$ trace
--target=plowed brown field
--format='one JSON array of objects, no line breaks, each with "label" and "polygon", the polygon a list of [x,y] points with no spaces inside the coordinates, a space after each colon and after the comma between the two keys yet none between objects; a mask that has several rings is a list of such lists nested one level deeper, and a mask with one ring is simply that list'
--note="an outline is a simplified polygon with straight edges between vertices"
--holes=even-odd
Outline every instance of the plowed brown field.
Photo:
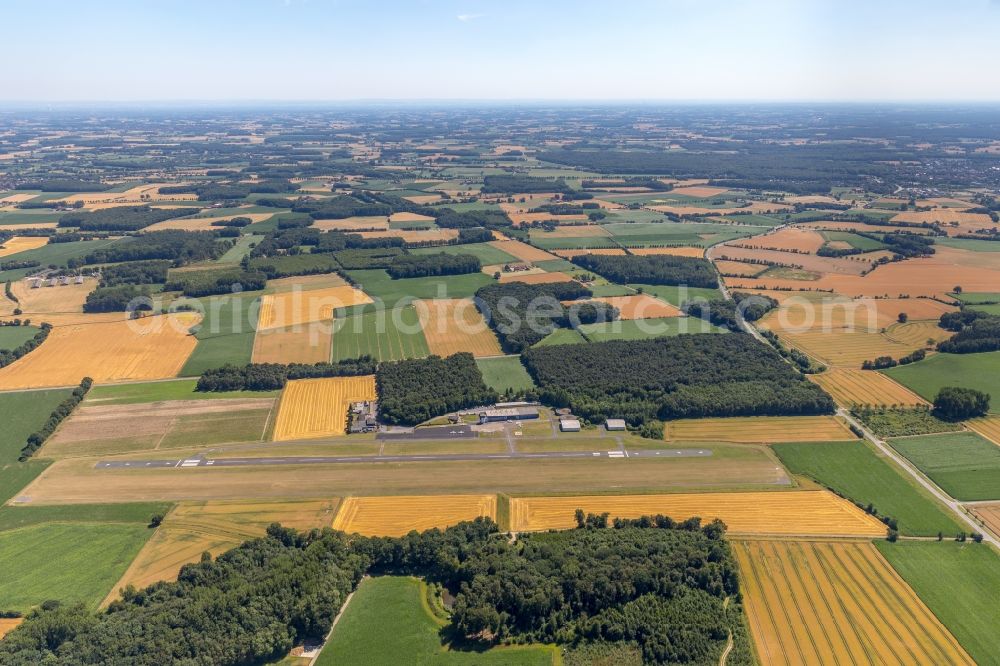
[{"label": "plowed brown field", "polygon": [[733,546],[743,579],[743,596],[752,634],[762,665],[830,664],[975,664],[958,642],[870,543],[737,541]]}]

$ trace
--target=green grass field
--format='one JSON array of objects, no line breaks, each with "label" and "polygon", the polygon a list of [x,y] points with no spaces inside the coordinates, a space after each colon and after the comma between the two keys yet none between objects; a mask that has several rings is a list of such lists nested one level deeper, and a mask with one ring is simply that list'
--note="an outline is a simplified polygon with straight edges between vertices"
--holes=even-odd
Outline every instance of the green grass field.
[{"label": "green grass field", "polygon": [[234,398],[250,398],[271,397],[279,395],[281,391],[196,392],[197,379],[181,379],[176,380],[113,385],[94,386],[87,395],[85,404],[99,404],[103,405],[130,404],[172,400],[192,400]]},{"label": "green grass field", "polygon": [[0,463],[0,505],[19,495],[19,492],[23,489],[43,472],[52,462],[47,460],[31,460],[24,463],[15,462],[5,463]]},{"label": "green grass field", "polygon": [[168,503],[153,503],[101,504],[96,505],[86,504],[0,507],[0,532],[49,522],[70,523],[122,523],[146,526],[153,515],[166,513],[172,505]]},{"label": "green grass field", "polygon": [[531,244],[544,249],[579,249],[602,248],[616,248],[620,247],[618,243],[610,237],[604,236],[582,237],[547,236],[540,232],[533,232],[530,237],[531,239]]},{"label": "green grass field", "polygon": [[504,356],[506,357],[477,359],[476,363],[483,375],[484,382],[489,386],[500,393],[504,393],[508,390],[516,391],[534,389],[535,385],[531,377],[521,362],[519,356]]},{"label": "green grass field", "polygon": [[865,252],[883,249],[885,245],[879,241],[850,232],[838,231],[824,231],[820,233],[829,241],[835,242],[839,241],[848,243],[851,247]]},{"label": "green grass field", "polygon": [[876,545],[890,563],[937,617],[951,632],[979,665],[1000,665],[1000,603],[1000,557],[989,547],[981,544],[945,542],[903,542],[891,543],[877,540]]},{"label": "green grass field", "polygon": [[993,398],[990,409],[991,413],[1000,413],[1000,351],[970,354],[935,354],[919,362],[882,371],[887,375],[929,401],[933,401],[940,389],[946,386],[958,386],[976,389],[990,394]]},{"label": "green grass field", "polygon": [[679,307],[685,302],[701,298],[708,300],[721,298],[721,293],[718,289],[714,289],[661,285],[629,284],[628,286],[636,290],[642,289],[643,293],[646,293]]},{"label": "green grass field", "polygon": [[16,462],[28,436],[43,426],[53,410],[70,395],[71,391],[64,389],[53,389],[51,390],[12,392],[0,393],[0,412],[3,416],[3,427],[0,431],[0,465]]},{"label": "green grass field", "polygon": [[406,577],[376,577],[362,581],[317,661],[317,666],[329,666],[344,664],[406,664],[421,665],[500,664],[514,666],[525,664],[552,664],[557,653],[554,647],[528,646],[476,651],[451,650],[442,644],[441,631],[446,622],[432,615],[425,597],[425,587],[418,579]]},{"label": "green grass field", "polygon": [[40,329],[33,326],[0,326],[0,350],[12,350],[31,339]]},{"label": "green grass field", "polygon": [[409,253],[419,255],[445,253],[455,255],[462,254],[476,256],[484,266],[488,265],[508,263],[517,261],[515,257],[506,252],[486,243],[466,244],[412,249]]},{"label": "green grass field", "polygon": [[203,306],[204,318],[197,328],[196,336],[198,343],[194,351],[182,369],[180,375],[189,377],[199,375],[206,370],[227,364],[244,365],[251,361],[258,307],[257,303],[258,293],[248,293],[237,296],[233,295],[214,296],[198,299]]},{"label": "green grass field", "polygon": [[673,336],[692,333],[726,333],[727,331],[695,317],[669,317],[663,318],[636,320],[619,320],[614,322],[582,325],[577,329],[589,342],[602,342],[610,340],[639,340],[665,336]]},{"label": "green grass field", "polygon": [[472,297],[479,288],[493,282],[492,278],[481,273],[442,277],[413,278],[393,280],[385,270],[361,270],[347,271],[351,278],[357,282],[360,288],[373,298],[382,300],[387,307],[393,307],[403,299],[460,298]]},{"label": "green grass field", "polygon": [[234,245],[215,261],[220,264],[238,264],[243,258],[249,254],[252,245],[260,242],[264,237],[263,235],[251,234],[246,234],[239,237]]},{"label": "green grass field", "polygon": [[951,496],[962,501],[994,500],[1000,498],[1000,448],[972,431],[891,439],[890,444]]},{"label": "green grass field", "polygon": [[[69,259],[82,257],[94,250],[108,246],[116,242],[115,240],[102,239],[98,240],[48,244],[38,248],[6,256],[2,261],[39,261],[43,266],[52,264],[58,266],[64,267]],[[16,280],[33,271],[37,268],[23,268],[0,272],[0,281]]]},{"label": "green grass field", "polygon": [[936,238],[935,243],[943,246],[977,252],[1000,252],[1000,242],[995,241],[971,239],[945,238]]},{"label": "green grass field", "polygon": [[933,536],[940,532],[955,534],[960,530],[958,525],[932,497],[905,477],[890,463],[881,458],[863,441],[848,442],[777,444],[771,447],[791,473],[807,476],[861,504],[873,503],[879,514],[896,518],[901,533],[916,536]]},{"label": "green grass field", "polygon": [[995,304],[1000,303],[1000,292],[968,292],[960,294],[954,293],[949,293],[949,295],[965,304]]},{"label": "green grass field", "polygon": [[332,359],[336,361],[370,355],[379,360],[399,360],[409,358],[419,358],[428,356],[430,352],[419,321],[415,306],[409,305],[386,311],[367,312],[363,314],[335,319],[332,348]]},{"label": "green grass field", "polygon": [[537,347],[544,346],[570,344],[580,344],[588,342],[579,332],[573,329],[561,328],[557,328],[544,338],[533,345]]},{"label": "green grass field", "polygon": [[89,524],[45,523],[0,533],[0,569],[5,573],[0,579],[0,609],[26,611],[50,598],[66,603],[82,603],[94,610],[117,581],[153,532],[144,525],[124,524]]}]

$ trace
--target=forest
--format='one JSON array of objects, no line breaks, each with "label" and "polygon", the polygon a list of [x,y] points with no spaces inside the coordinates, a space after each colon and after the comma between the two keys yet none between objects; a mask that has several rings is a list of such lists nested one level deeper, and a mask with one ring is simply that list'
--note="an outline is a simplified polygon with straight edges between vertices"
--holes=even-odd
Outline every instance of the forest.
[{"label": "forest", "polygon": [[480,260],[475,256],[464,254],[450,254],[442,253],[419,255],[398,255],[388,267],[387,272],[394,279],[466,274],[479,272],[482,265]]},{"label": "forest", "polygon": [[649,255],[645,256],[629,255],[616,256],[612,255],[584,254],[573,258],[572,262],[619,284],[683,285],[696,288],[716,288],[718,284],[717,274],[711,263],[705,259],[667,255]]},{"label": "forest", "polygon": [[776,300],[767,296],[740,292],[732,292],[732,300],[721,298],[708,300],[698,299],[682,303],[682,310],[690,316],[698,317],[715,325],[736,332],[742,331],[739,320],[739,314],[748,322],[753,322],[758,320],[779,304]]},{"label": "forest", "polygon": [[942,315],[939,322],[941,327],[951,331],[957,331],[953,337],[938,343],[937,348],[940,352],[960,354],[975,353],[1000,350],[1000,316],[972,310],[964,310],[960,312],[946,313]]},{"label": "forest", "polygon": [[599,423],[608,418],[624,418],[630,426],[637,427],[655,419],[738,416],[831,414],[836,410],[832,398],[783,361],[778,353],[745,334],[692,334],[637,341],[620,341],[533,348],[523,353],[524,364],[540,388],[540,400],[555,407],[570,407],[574,413],[592,423]]},{"label": "forest", "polygon": [[541,340],[558,327],[567,323],[567,309],[560,301],[574,300],[591,296],[592,292],[576,281],[562,283],[530,284],[519,282],[500,283],[487,285],[478,290],[474,300],[489,326],[495,331],[506,353],[519,353]]},{"label": "forest", "polygon": [[253,391],[270,391],[283,388],[288,380],[329,377],[372,375],[376,371],[376,361],[369,356],[362,356],[355,359],[347,359],[334,363],[297,364],[253,363],[243,366],[227,365],[217,368],[206,370],[199,378],[196,385],[196,391],[203,392]]},{"label": "forest", "polygon": [[82,261],[86,264],[97,264],[146,260],[171,260],[174,266],[180,266],[188,263],[216,259],[224,253],[232,241],[220,240],[214,232],[194,232],[179,230],[164,230],[145,233],[119,241],[107,247],[96,250],[86,255]]},{"label": "forest", "polygon": [[153,224],[174,218],[190,215],[190,211],[154,209],[147,206],[138,206],[132,207],[120,206],[89,212],[68,213],[59,218],[58,227],[78,227],[80,231],[137,231]]},{"label": "forest", "polygon": [[513,194],[532,193],[566,193],[571,195],[574,191],[561,179],[554,179],[517,175],[486,175],[482,189],[483,193]]},{"label": "forest", "polygon": [[445,358],[433,355],[426,358],[380,363],[376,372],[376,385],[379,397],[380,418],[388,424],[412,426],[455,410],[491,404],[499,398],[496,392],[484,384],[482,374],[471,353],[461,352]]},{"label": "forest", "polygon": [[[502,538],[495,523],[487,518],[395,538],[362,537],[328,529],[299,532],[272,524],[264,537],[251,540],[213,559],[206,553],[199,562],[183,566],[176,582],[158,582],[141,591],[130,587],[108,609],[95,613],[80,606],[42,605],[0,644],[0,662],[14,666],[56,663],[84,665],[127,662],[137,666],[158,666],[167,663],[243,666],[278,660],[307,639],[323,639],[346,598],[365,575],[416,575],[443,586],[454,594],[454,609],[445,632],[457,655],[496,644],[552,642],[570,646],[628,646],[640,650],[647,664],[713,664],[718,661],[730,632],[743,635],[737,569],[721,522],[703,524],[696,518],[679,522],[663,516],[609,522],[605,516],[586,516],[578,529],[522,536],[515,542]],[[751,656],[740,647],[728,659],[733,666],[750,663]]]},{"label": "forest", "polygon": [[172,267],[173,262],[169,260],[153,260],[149,261],[140,261],[109,265],[101,268],[100,287],[111,287],[124,284],[140,285],[145,284],[161,284],[166,282],[168,270]]}]

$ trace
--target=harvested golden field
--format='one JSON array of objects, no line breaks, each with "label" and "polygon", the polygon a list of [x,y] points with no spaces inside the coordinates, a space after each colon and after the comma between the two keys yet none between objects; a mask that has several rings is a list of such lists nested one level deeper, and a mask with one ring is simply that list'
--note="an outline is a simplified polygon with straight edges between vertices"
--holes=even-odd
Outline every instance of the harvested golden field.
[{"label": "harvested golden field", "polygon": [[952,335],[930,322],[910,322],[892,326],[884,333],[859,330],[833,330],[812,329],[804,333],[789,333],[778,330],[778,335],[785,343],[794,347],[832,367],[860,368],[863,362],[882,356],[901,357],[927,346],[927,339],[941,339]]},{"label": "harvested golden field", "polygon": [[968,233],[973,231],[995,227],[996,225],[986,213],[969,213],[957,208],[938,208],[930,211],[908,211],[899,213],[890,219],[890,222],[925,223],[932,223],[937,222],[941,223],[951,236],[957,233]]},{"label": "harvested golden field", "polygon": [[498,340],[471,299],[435,299],[431,300],[416,300],[415,306],[430,353],[444,357],[460,352],[468,352],[477,357],[494,356],[502,354]]},{"label": "harvested golden field", "polygon": [[579,508],[588,513],[598,514],[608,512],[611,517],[631,518],[661,514],[680,521],[697,515],[705,523],[717,518],[726,523],[729,535],[814,536],[840,536],[879,537],[885,534],[885,525],[847,501],[826,490],[805,491],[693,493],[649,495],[608,495],[565,497],[516,497],[510,499],[510,518],[512,531],[535,531],[576,527],[574,512]]},{"label": "harvested golden field", "polygon": [[419,205],[424,205],[434,203],[442,199],[441,195],[437,194],[429,194],[425,195],[418,195],[402,197],[406,200]]},{"label": "harvested golden field", "polygon": [[692,185],[694,186],[676,187],[670,191],[667,195],[674,194],[678,194],[694,198],[709,198],[721,195],[729,191],[729,189],[724,187],[716,187],[704,185],[702,186]]},{"label": "harvested golden field", "polygon": [[978,518],[995,534],[1000,534],[1000,502],[992,502],[990,503],[979,503],[966,506],[972,510],[974,515]]},{"label": "harvested golden field", "polygon": [[357,231],[388,230],[388,217],[380,216],[371,216],[369,217],[352,217],[340,219],[327,219],[315,220],[311,226],[322,231]]},{"label": "harvested golden field", "polygon": [[590,300],[602,302],[617,308],[620,313],[620,318],[624,320],[644,319],[683,316],[683,314],[679,308],[647,294],[638,294],[638,295],[607,297],[596,297]]},{"label": "harvested golden field", "polygon": [[75,193],[58,200],[67,203],[82,202],[88,210],[125,205],[137,205],[160,201],[182,201],[197,200],[197,195],[193,193],[163,195],[159,193],[160,187],[190,183],[148,183],[146,184],[139,184],[123,192],[109,192]]},{"label": "harvested golden field", "polygon": [[345,433],[349,403],[355,401],[374,400],[376,396],[374,376],[360,376],[294,380],[287,382],[280,401],[273,439],[279,441],[342,435]]},{"label": "harvested golden field", "polygon": [[[33,318],[35,323],[47,322],[56,327],[79,325],[88,325],[101,323],[124,322],[128,321],[128,314],[121,312],[116,313],[57,313],[53,314],[47,313]],[[15,317],[0,311],[0,318],[7,320],[24,317]],[[0,301],[0,305],[10,303]]]},{"label": "harvested golden field", "polygon": [[722,275],[726,275],[742,277],[753,277],[767,270],[767,266],[737,261],[719,260],[714,262],[715,266]]},{"label": "harvested golden field", "polygon": [[349,497],[344,499],[333,522],[333,528],[349,533],[358,533],[369,536],[402,536],[413,530],[422,531],[434,528],[443,528],[482,516],[496,518],[496,494],[483,495],[390,496],[380,497]]},{"label": "harvested golden field", "polygon": [[975,664],[957,641],[871,543],[841,542],[737,541],[733,545],[742,578],[744,602],[756,650],[763,665],[832,664]]},{"label": "harvested golden field", "polygon": [[[858,276],[871,267],[869,261],[850,257],[825,257],[812,254],[801,254],[787,251],[746,247],[748,246],[722,245],[712,249],[712,258],[740,261],[750,260],[783,266],[797,266],[804,270],[824,274],[833,274]],[[819,282],[813,281],[805,282],[794,280],[789,280],[800,287],[804,284],[812,288]]]},{"label": "harvested golden field", "polygon": [[15,231],[31,229],[54,229],[58,226],[56,222],[35,222],[37,223],[17,224],[0,224],[0,231]]},{"label": "harvested golden field", "polygon": [[561,215],[549,213],[532,213],[508,211],[507,214],[515,226],[521,226],[535,222],[542,222],[551,221],[559,225],[566,223],[570,225],[576,225],[580,222],[588,220],[587,216],[582,214],[563,214]]},{"label": "harvested golden field", "polygon": [[497,240],[490,242],[490,245],[513,256],[521,261],[528,262],[546,261],[559,258],[547,252],[517,240]]},{"label": "harvested golden field", "polygon": [[513,282],[523,282],[529,284],[538,284],[547,283],[568,282],[572,280],[570,276],[561,272],[544,272],[540,273],[522,272],[512,272],[501,275],[500,282],[504,283]]},{"label": "harvested golden field", "polygon": [[77,385],[84,376],[90,376],[96,383],[131,380],[172,378],[177,375],[196,345],[196,339],[187,331],[200,320],[200,315],[192,313],[180,313],[171,315],[146,317],[140,320],[58,326],[52,330],[44,344],[0,371],[0,389],[11,389]]},{"label": "harvested golden field", "polygon": [[259,310],[257,330],[273,328],[284,328],[311,322],[331,321],[335,309],[370,303],[372,299],[362,291],[352,286],[339,286],[319,289],[286,291],[262,296]]},{"label": "harvested golden field", "polygon": [[154,535],[146,544],[104,601],[104,606],[118,598],[121,589],[130,584],[140,589],[155,582],[176,580],[180,568],[186,564],[199,561],[204,551],[216,556],[250,539],[263,536],[269,523],[277,522],[287,527],[303,530],[328,526],[337,506],[337,499],[275,502],[229,501],[186,502],[176,505],[166,516]]},{"label": "harvested golden field", "polygon": [[660,205],[648,206],[651,210],[683,216],[695,215],[702,216],[720,216],[744,213],[759,214],[782,212],[792,207],[786,204],[777,204],[755,201],[746,206],[727,208],[713,208],[694,206],[672,205]]},{"label": "harvested golden field", "polygon": [[294,276],[267,280],[266,290],[273,293],[294,290],[297,288],[304,290],[309,290],[323,288],[347,286],[348,284],[338,273],[327,273],[303,276]]},{"label": "harvested golden field", "polygon": [[638,248],[630,248],[629,253],[637,256],[664,255],[701,258],[705,256],[705,248],[681,246],[681,247]]},{"label": "harvested golden field", "polygon": [[879,372],[845,368],[832,368],[823,373],[806,375],[808,379],[819,385],[833,397],[838,404],[849,407],[854,404],[883,406],[902,405],[911,406],[928,404],[923,398]]},{"label": "harvested golden field", "polygon": [[825,242],[825,238],[817,231],[792,227],[786,227],[776,231],[739,241],[740,246],[778,250],[793,250],[811,253],[815,253]]},{"label": "harvested golden field", "polygon": [[272,328],[258,330],[255,335],[251,362],[258,363],[309,363],[328,362],[331,356],[333,322],[311,322],[286,328]]},{"label": "harvested golden field", "polygon": [[266,221],[272,217],[275,213],[242,213],[237,209],[233,209],[233,212],[227,215],[206,217],[191,217],[170,219],[154,224],[143,229],[144,232],[167,230],[206,231],[217,230],[221,227],[213,226],[213,222],[228,220],[238,217],[248,218],[254,223]]},{"label": "harvested golden field", "polygon": [[23,311],[21,316],[38,319],[36,315],[52,313],[82,313],[84,303],[88,294],[96,287],[98,281],[94,278],[85,278],[83,283],[32,288],[27,280],[19,280],[11,283],[11,289],[14,295],[18,300],[18,307]]},{"label": "harvested golden field", "polygon": [[852,328],[863,331],[874,332],[897,323],[900,313],[906,313],[910,324],[920,321],[937,322],[942,314],[957,311],[956,307],[935,300],[924,298],[901,299],[897,298],[880,299],[870,298],[852,299],[831,294],[790,294],[786,292],[771,292],[784,294],[780,308],[768,314],[761,323],[772,330],[809,329],[818,327],[841,328]]},{"label": "harvested golden field", "polygon": [[975,419],[965,422],[969,428],[1000,446],[1000,416],[996,415],[991,415]]},{"label": "harvested golden field", "polygon": [[687,419],[668,421],[665,428],[665,440],[672,441],[707,442],[713,441],[759,443],[856,440],[856,437],[845,423],[833,416],[786,416],[776,417],[763,416],[759,417],[742,417]]},{"label": "harvested golden field", "polygon": [[408,212],[398,212],[391,214],[388,221],[396,223],[415,222],[427,222],[432,221],[436,218],[430,216]]},{"label": "harvested golden field", "polygon": [[48,237],[44,236],[35,237],[29,236],[15,236],[4,242],[0,248],[0,257],[4,257],[41,247],[48,243]]},{"label": "harvested golden field", "polygon": [[0,205],[21,203],[33,199],[40,195],[30,192],[24,192],[20,193],[8,194],[0,198]]},{"label": "harvested golden field", "polygon": [[424,230],[413,230],[391,229],[384,231],[366,231],[358,232],[363,238],[382,238],[397,237],[402,239],[406,243],[416,244],[430,242],[448,242],[458,237],[458,229],[443,229],[433,228]]},{"label": "harvested golden field", "polygon": [[0,618],[0,639],[3,639],[4,636],[12,631],[20,625],[20,623],[24,621],[24,617],[19,617],[15,618]]},{"label": "harvested golden field", "polygon": [[860,222],[846,221],[834,221],[829,221],[801,222],[795,224],[795,228],[837,231],[862,232],[872,232],[883,233],[906,232],[922,235],[926,235],[930,231],[916,227],[907,227],[874,225]]},{"label": "harvested golden field", "polygon": [[554,250],[552,253],[559,257],[569,259],[580,256],[594,254],[592,255],[624,256],[626,253],[623,248],[601,248],[599,249],[587,249],[565,250]]},{"label": "harvested golden field", "polygon": [[533,230],[529,234],[534,238],[539,238],[543,239],[552,238],[598,237],[610,237],[611,235],[607,230],[600,226],[593,224],[575,224],[571,225],[562,225],[557,227],[551,231]]}]

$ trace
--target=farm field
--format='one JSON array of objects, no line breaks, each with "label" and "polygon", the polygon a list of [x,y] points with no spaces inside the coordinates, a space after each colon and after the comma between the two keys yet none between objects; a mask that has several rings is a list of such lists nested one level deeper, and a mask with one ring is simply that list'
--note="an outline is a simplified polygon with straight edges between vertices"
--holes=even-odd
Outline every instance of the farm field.
[{"label": "farm field", "polygon": [[57,599],[64,603],[82,603],[93,610],[140,550],[152,532],[144,525],[47,523],[0,532],[0,565],[6,573],[0,580],[0,605],[5,609],[26,611],[48,599]]},{"label": "farm field", "polygon": [[472,664],[487,666],[496,665],[512,666],[547,665],[556,663],[558,652],[554,647],[530,646],[505,647],[474,651],[452,650],[442,643],[441,631],[445,623],[431,614],[426,601],[427,591],[424,583],[416,578],[393,576],[379,576],[362,581],[316,662],[317,666],[336,666],[342,664],[400,664],[404,663],[446,666]]},{"label": "farm field", "polygon": [[114,381],[167,378],[176,376],[195,347],[195,338],[187,333],[187,329],[198,321],[197,315],[181,314],[153,317],[137,323],[123,321],[55,327],[41,346],[0,371],[0,389],[11,389],[77,385],[84,376],[90,376],[97,383]]},{"label": "farm field", "polygon": [[498,240],[488,243],[494,248],[514,257],[520,261],[530,263],[555,259],[559,258],[549,253],[517,240]]},{"label": "farm field", "polygon": [[[932,401],[940,389],[945,386],[961,386],[975,389],[988,393],[996,398],[1000,398],[1000,352],[987,352],[972,354],[935,354],[919,362],[882,371],[891,378],[907,387],[928,401]],[[1000,414],[1000,399],[993,399],[990,409],[991,413]]]},{"label": "farm field", "polygon": [[496,247],[490,243],[473,243],[451,246],[443,246],[427,248],[416,248],[409,250],[411,254],[419,255],[443,253],[456,255],[460,254],[476,256],[484,266],[509,263],[517,261],[516,257]]},{"label": "farm field", "polygon": [[341,435],[345,434],[349,402],[376,399],[374,376],[290,380],[287,384],[280,399],[273,439],[279,441]]},{"label": "farm field", "polygon": [[22,317],[32,318],[38,321],[39,316],[50,313],[78,313],[83,312],[83,306],[87,296],[97,285],[97,280],[87,277],[82,284],[76,284],[31,288],[27,281],[23,280],[12,281],[11,291],[18,300],[18,306],[22,311]]},{"label": "farm field", "polygon": [[957,523],[932,496],[910,479],[889,460],[881,457],[863,441],[848,442],[776,444],[771,447],[782,463],[793,474],[806,476],[863,505],[871,504],[880,515],[896,518],[901,534],[919,536],[934,536],[939,532],[955,535],[960,529]]},{"label": "farm field", "polygon": [[79,407],[44,445],[42,455],[57,458],[99,455],[205,446],[233,442],[261,441],[276,399],[255,398],[157,402],[122,405],[83,404]]},{"label": "farm field", "polygon": [[7,463],[15,463],[29,435],[42,427],[54,409],[64,400],[70,396],[70,390],[54,390],[19,392],[0,392],[0,414],[3,414],[3,427],[0,431],[0,478],[6,474],[1,467]]},{"label": "farm field", "polygon": [[646,319],[682,316],[682,312],[676,307],[658,299],[646,294],[639,295],[608,297],[597,297],[591,300],[605,303],[618,309],[623,320]]},{"label": "farm field", "polygon": [[833,367],[860,368],[863,362],[882,356],[903,357],[916,350],[926,348],[928,339],[941,340],[951,336],[933,322],[910,322],[891,326],[884,332],[868,332],[860,330],[825,330],[813,329],[801,334],[778,330],[778,335],[784,342]]},{"label": "farm field", "polygon": [[965,423],[971,430],[990,440],[995,444],[1000,446],[1000,416],[992,415],[984,417],[970,420]]},{"label": "farm field", "polygon": [[372,299],[362,291],[352,286],[342,286],[319,289],[286,291],[261,296],[257,332],[267,329],[289,327],[311,322],[323,322],[332,319],[334,311],[338,309],[371,303]]},{"label": "farm field", "polygon": [[0,257],[5,257],[30,250],[36,249],[46,245],[48,242],[48,238],[44,236],[39,236],[35,237],[29,236],[15,236],[0,245]]},{"label": "farm field", "polygon": [[388,310],[379,310],[335,319],[333,324],[332,357],[334,361],[369,355],[381,361],[421,358],[431,354],[415,305],[407,305]]},{"label": "farm field", "polygon": [[190,468],[179,473],[174,469],[94,469],[92,460],[65,460],[54,463],[17,495],[29,497],[33,504],[100,503],[111,495],[118,501],[175,501],[179,500],[305,498],[358,495],[428,495],[442,492],[442,478],[448,478],[447,492],[454,494],[512,493],[516,494],[605,492],[609,486],[623,493],[681,490],[787,488],[789,480],[783,468],[764,452],[748,450],[747,455],[669,459],[649,458],[639,462],[609,459],[552,459],[412,462],[405,465],[388,465],[376,462],[329,465],[290,465],[229,468]]},{"label": "farm field", "polygon": [[321,322],[314,322],[299,324],[286,328],[271,328],[256,331],[254,339],[252,363],[306,363],[311,364],[329,361],[331,356],[333,320]]},{"label": "farm field", "polygon": [[130,584],[140,589],[158,581],[175,580],[182,565],[200,560],[202,552],[210,552],[214,557],[249,539],[263,536],[269,524],[277,522],[284,526],[302,530],[329,526],[337,504],[337,500],[304,500],[306,501],[266,502],[234,501],[230,502],[190,502],[177,504],[165,516],[160,526],[138,554],[104,600],[105,605],[119,597],[121,589]]},{"label": "farm field", "polygon": [[[11,255],[9,260],[26,261],[37,261],[43,265],[50,265],[65,266],[68,260],[81,257],[96,250],[113,244],[117,241],[109,238],[100,240],[84,241],[70,243],[58,243],[45,245],[32,250],[20,252],[15,255]],[[4,271],[0,271],[0,281],[16,280],[21,278],[33,270],[31,267]]]},{"label": "farm field", "polygon": [[610,340],[638,340],[656,337],[701,333],[728,333],[726,329],[719,328],[697,317],[672,316],[660,319],[617,320],[613,322],[580,325],[576,330],[590,342],[602,342]]},{"label": "farm field", "polygon": [[207,369],[219,367],[228,363],[242,366],[251,361],[259,309],[259,300],[256,292],[239,296],[227,295],[198,299],[205,318],[194,328],[197,345],[179,373],[183,376],[198,376]]},{"label": "farm field", "polygon": [[760,443],[851,440],[857,439],[844,422],[833,416],[790,416],[786,417],[744,417],[687,419],[667,421],[664,438],[668,441],[726,441]]},{"label": "farm field", "polygon": [[852,663],[975,664],[957,641],[871,544],[838,542],[787,542],[747,541],[734,543],[734,550],[744,583],[744,601],[752,635],[762,664]]},{"label": "farm field", "polygon": [[574,329],[558,328],[549,333],[545,338],[534,344],[535,347],[546,346],[570,344],[580,344],[588,342],[580,332]]},{"label": "farm field", "polygon": [[995,534],[1000,534],[1000,502],[992,503],[979,503],[967,506],[976,517],[980,520]]},{"label": "farm field", "polygon": [[393,308],[401,301],[409,302],[418,299],[453,298],[471,298],[478,289],[493,282],[492,278],[481,273],[441,277],[392,279],[385,270],[378,269],[352,270],[347,272],[360,288],[374,299],[383,301],[387,308]]},{"label": "farm field", "polygon": [[494,356],[502,354],[499,342],[496,337],[471,299],[436,299],[432,300],[419,300],[414,304],[430,353],[443,357],[449,356],[459,352],[468,352],[477,357]]},{"label": "farm field", "polygon": [[806,375],[808,379],[819,385],[842,406],[861,405],[885,406],[900,405],[910,406],[930,404],[921,397],[879,372],[845,368],[832,368],[823,373]]},{"label": "farm field", "polygon": [[532,389],[536,386],[521,362],[519,356],[504,356],[499,358],[478,359],[476,363],[483,375],[484,383],[501,394],[509,390],[515,391]]},{"label": "farm field", "polygon": [[953,634],[973,659],[980,664],[996,664],[1000,649],[1000,634],[996,631],[1000,618],[1000,611],[995,601],[1000,595],[1000,558],[992,549],[975,544],[923,542],[890,543],[878,540],[875,545],[892,566],[928,607]]},{"label": "farm field", "polygon": [[1000,447],[975,433],[961,432],[889,439],[890,445],[909,460],[951,496],[962,501],[993,500],[1000,499]]},{"label": "farm field", "polygon": [[579,508],[588,513],[598,514],[608,512],[611,518],[662,514],[679,521],[698,515],[706,523],[717,518],[726,523],[729,535],[840,536],[877,537],[885,534],[885,525],[848,502],[825,490],[811,491],[671,494],[661,495],[618,495],[563,497],[512,497],[510,501],[511,530],[516,531],[535,531],[575,527],[574,511]]},{"label": "farm field", "polygon": [[334,529],[371,536],[401,536],[413,530],[422,531],[433,528],[443,528],[481,516],[496,518],[497,495],[432,495],[428,496],[387,496],[347,497],[342,501],[333,523]]},{"label": "farm field", "polygon": [[718,289],[711,289],[680,286],[633,284],[629,284],[628,287],[636,290],[641,289],[645,293],[667,302],[680,308],[685,302],[701,298],[708,300],[720,298],[721,294]]}]

